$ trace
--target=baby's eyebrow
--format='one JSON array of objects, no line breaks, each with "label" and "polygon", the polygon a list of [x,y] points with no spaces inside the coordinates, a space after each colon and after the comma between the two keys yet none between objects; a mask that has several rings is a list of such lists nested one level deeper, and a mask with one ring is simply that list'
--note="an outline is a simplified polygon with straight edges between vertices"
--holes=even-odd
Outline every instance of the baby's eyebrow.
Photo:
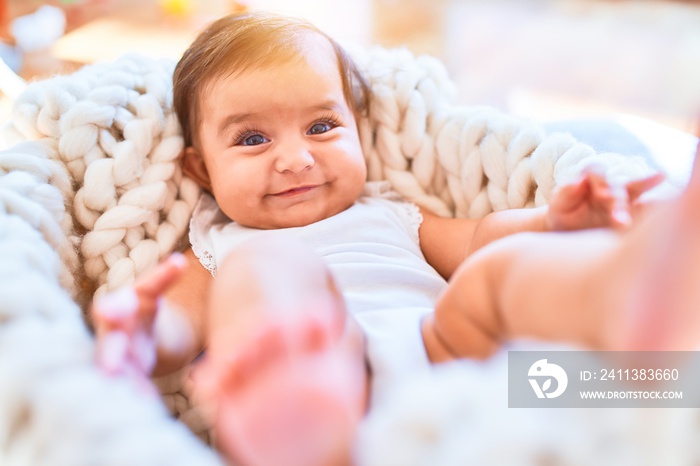
[{"label": "baby's eyebrow", "polygon": [[342,105],[338,102],[334,100],[328,100],[309,107],[308,106],[307,110],[312,111],[322,110],[326,110],[335,112],[339,113],[343,113],[343,109]]},{"label": "baby's eyebrow", "polygon": [[[233,113],[226,116],[218,126],[217,134],[221,137],[228,127],[248,120],[261,118],[261,114],[257,112],[247,112],[243,113]],[[329,99],[302,109],[306,112],[312,112],[321,110],[330,111],[341,114],[343,113],[343,105],[339,102],[333,99]]]},{"label": "baby's eyebrow", "polygon": [[229,126],[240,123],[244,121],[258,117],[260,115],[257,113],[239,113],[235,114],[231,114],[227,116],[223,119],[219,125],[218,130],[218,135],[221,136]]}]

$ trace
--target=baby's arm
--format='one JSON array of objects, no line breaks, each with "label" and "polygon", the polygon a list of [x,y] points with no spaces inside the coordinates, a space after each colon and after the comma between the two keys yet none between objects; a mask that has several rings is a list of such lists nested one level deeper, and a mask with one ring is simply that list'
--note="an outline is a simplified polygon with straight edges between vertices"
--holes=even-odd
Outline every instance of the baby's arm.
[{"label": "baby's arm", "polygon": [[149,375],[153,369],[154,375],[163,375],[178,369],[190,362],[203,347],[203,332],[206,301],[211,277],[189,249],[184,255],[173,255],[137,279],[134,286],[111,293],[97,300],[92,309],[98,343],[98,363],[109,372],[125,372],[134,371]]},{"label": "baby's arm", "polygon": [[175,371],[189,363],[203,350],[205,343],[206,320],[209,291],[213,279],[209,272],[203,267],[190,248],[182,254],[187,261],[187,265],[184,269],[179,279],[170,287],[165,292],[159,307],[159,314],[156,319],[154,331],[158,350],[158,362],[153,374],[157,376]]},{"label": "baby's arm", "polygon": [[419,230],[420,245],[427,262],[433,267],[444,277],[448,279],[467,256],[487,244],[500,238],[524,231],[547,231],[547,207],[530,209],[515,209],[492,213],[481,219],[460,219],[439,217],[422,208],[423,221]]},{"label": "baby's arm", "polygon": [[657,174],[619,186],[611,185],[603,174],[588,170],[577,182],[563,186],[555,192],[548,206],[526,209],[514,209],[491,213],[482,219],[463,219],[441,218],[425,210],[421,211],[424,219],[420,229],[420,244],[427,261],[445,278],[449,278],[467,256],[484,246],[498,239],[521,232],[535,232],[564,231],[603,227],[622,228],[629,226],[640,196],[664,180],[663,175]]}]

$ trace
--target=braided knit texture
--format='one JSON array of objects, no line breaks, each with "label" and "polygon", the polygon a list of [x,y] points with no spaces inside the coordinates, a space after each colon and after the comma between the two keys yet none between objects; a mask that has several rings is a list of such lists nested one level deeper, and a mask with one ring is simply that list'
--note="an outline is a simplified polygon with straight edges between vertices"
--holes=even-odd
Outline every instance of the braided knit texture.
[{"label": "braided knit texture", "polygon": [[[79,464],[220,464],[217,456],[181,423],[173,420],[167,407],[184,411],[179,378],[159,380],[166,405],[143,396],[128,381],[106,378],[93,364],[94,342],[81,313],[94,294],[131,283],[136,275],[173,250],[185,230],[200,190],[191,180],[183,178],[176,160],[183,146],[179,128],[171,109],[171,76],[173,64],[131,57],[114,63],[87,67],[72,75],[32,83],[16,102],[10,126],[4,128],[5,140],[17,143],[0,154],[0,375],[3,381],[0,411],[4,413],[0,426],[0,463],[16,465]],[[196,410],[188,410],[191,426],[201,424]]]},{"label": "braided knit texture", "polygon": [[[73,74],[33,83],[16,101],[9,131],[11,139],[38,140],[47,158],[60,174],[50,181],[59,188],[70,208],[70,215],[64,219],[62,231],[77,250],[80,260],[67,247],[59,251],[72,276],[87,279],[83,284],[92,299],[92,287],[99,294],[133,282],[134,277],[172,251],[182,236],[200,191],[193,181],[183,177],[177,159],[183,147],[183,141],[177,119],[172,109],[172,62],[129,57],[116,62],[85,67]],[[77,297],[83,290],[73,287],[72,292]]]},{"label": "braided knit texture", "polygon": [[[131,284],[138,275],[180,246],[200,190],[193,181],[183,176],[177,161],[184,144],[172,104],[172,62],[129,56],[114,62],[87,66],[74,73],[32,83],[16,101],[10,123],[2,130],[5,140],[16,145],[0,153],[0,380],[4,380],[0,398],[0,464],[218,464],[218,458],[168,417],[161,404],[142,398],[127,381],[107,380],[92,364],[94,343],[80,314],[96,294]],[[370,116],[358,122],[370,180],[388,179],[399,194],[443,216],[480,217],[492,211],[545,204],[556,184],[573,178],[589,163],[603,164],[611,176],[629,179],[652,172],[644,158],[597,153],[565,134],[546,135],[538,126],[506,116],[492,109],[452,106],[453,87],[442,64],[430,57],[414,57],[407,50],[375,49],[354,54],[372,89]],[[182,391],[180,378],[158,381],[167,405],[198,434],[206,434],[207,424],[191,409]]]},{"label": "braided knit texture", "polygon": [[453,106],[454,86],[441,62],[430,56],[415,57],[405,49],[391,50],[376,48],[369,53],[358,55],[358,60],[372,88],[371,111],[368,119],[360,122],[360,131],[371,180],[387,179],[399,193],[414,202],[442,216],[480,218],[493,211],[536,206],[546,204],[557,185],[571,181],[590,165],[596,165],[614,182],[622,182],[650,174],[652,170],[644,157],[597,152],[566,133],[545,134],[540,125],[504,114],[490,107]]},{"label": "braided knit texture", "polygon": [[194,464],[215,465],[221,464],[213,452],[202,443],[181,423],[174,421],[162,403],[141,393],[128,380],[108,378],[94,365],[94,341],[83,321],[79,307],[68,293],[74,283],[68,270],[76,268],[78,255],[65,231],[71,231],[71,218],[63,206],[71,200],[64,195],[73,192],[67,170],[46,155],[55,156],[55,151],[43,141],[23,143],[0,153],[0,302],[0,413],[0,464],[18,466],[63,465],[190,465]]}]

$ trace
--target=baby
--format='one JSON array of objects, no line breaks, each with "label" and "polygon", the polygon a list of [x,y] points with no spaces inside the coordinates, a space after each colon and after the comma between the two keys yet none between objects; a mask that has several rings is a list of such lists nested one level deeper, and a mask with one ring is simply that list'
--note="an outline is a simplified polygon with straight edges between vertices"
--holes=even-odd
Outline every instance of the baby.
[{"label": "baby", "polygon": [[[167,260],[139,278],[135,286],[97,300],[93,310],[99,344],[100,363],[110,372],[128,371],[137,376],[168,373],[189,363],[206,347],[206,353],[195,374],[202,392],[213,400],[218,443],[225,456],[246,465],[324,465],[349,463],[353,434],[370,401],[378,400],[403,376],[435,362],[464,357],[489,357],[503,341],[518,337],[533,337],[574,343],[597,349],[688,348],[696,341],[681,318],[698,319],[682,304],[699,300],[690,285],[677,280],[694,276],[696,267],[680,249],[697,248],[697,215],[688,215],[700,202],[698,165],[686,195],[666,210],[656,209],[640,218],[635,214],[638,197],[663,179],[658,175],[615,188],[596,172],[586,173],[577,183],[560,188],[548,207],[493,213],[481,220],[441,218],[400,198],[382,183],[369,183],[356,123],[368,110],[369,89],[352,61],[336,42],[304,21],[265,14],[223,17],[201,33],[179,61],[174,76],[174,103],[187,143],[182,160],[183,171],[206,190],[195,210],[190,229],[192,248]],[[674,267],[674,274],[659,274],[663,267]],[[662,309],[677,317],[662,319]]]}]

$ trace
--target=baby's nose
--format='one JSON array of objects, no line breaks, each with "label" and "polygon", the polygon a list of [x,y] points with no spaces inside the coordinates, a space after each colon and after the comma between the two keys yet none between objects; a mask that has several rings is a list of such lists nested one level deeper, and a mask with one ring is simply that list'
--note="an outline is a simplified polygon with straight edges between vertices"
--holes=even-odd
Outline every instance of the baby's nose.
[{"label": "baby's nose", "polygon": [[298,145],[294,146],[288,145],[287,147],[281,148],[276,161],[276,169],[280,172],[286,172],[299,173],[311,167],[315,164],[315,160],[311,152],[307,146],[303,145]]}]

